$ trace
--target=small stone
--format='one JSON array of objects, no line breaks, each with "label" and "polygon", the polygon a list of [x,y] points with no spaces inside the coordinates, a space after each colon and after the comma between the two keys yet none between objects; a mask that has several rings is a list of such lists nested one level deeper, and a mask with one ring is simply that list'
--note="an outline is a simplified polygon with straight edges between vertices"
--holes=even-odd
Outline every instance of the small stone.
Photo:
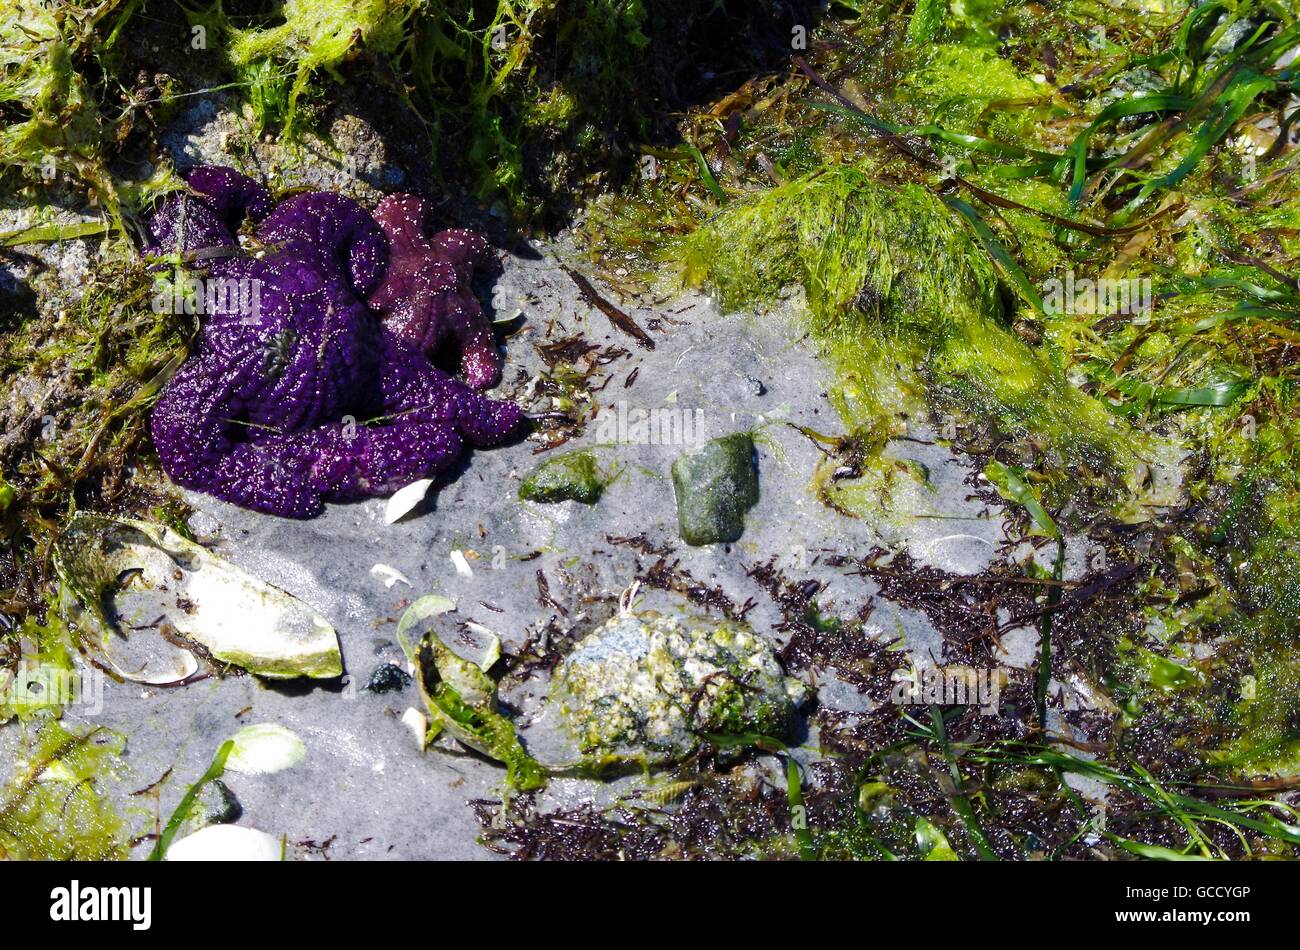
[{"label": "small stone", "polygon": [[677,504],[681,537],[690,545],[697,546],[737,540],[743,533],[745,512],[755,504],[759,497],[758,475],[752,438],[748,433],[735,433],[710,441],[684,452],[672,465],[672,477]]},{"label": "small stone", "polygon": [[394,664],[388,663],[380,666],[375,669],[365,687],[367,691],[380,694],[400,691],[406,688],[412,681],[410,675]]},{"label": "small stone", "polygon": [[187,836],[209,825],[233,823],[239,819],[243,812],[242,807],[237,798],[225,783],[220,780],[214,780],[204,786],[193,805],[189,815],[182,827],[183,836]]},{"label": "small stone", "polygon": [[521,483],[518,494],[521,499],[542,503],[552,503],[569,500],[589,505],[596,503],[602,495],[605,487],[605,478],[590,451],[578,450],[559,455],[545,461],[535,468]]}]

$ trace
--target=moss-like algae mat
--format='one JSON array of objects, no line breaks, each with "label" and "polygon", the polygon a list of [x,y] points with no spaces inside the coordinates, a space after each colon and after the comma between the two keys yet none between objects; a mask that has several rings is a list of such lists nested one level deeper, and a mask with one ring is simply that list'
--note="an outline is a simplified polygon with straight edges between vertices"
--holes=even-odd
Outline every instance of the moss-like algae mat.
[{"label": "moss-like algae mat", "polygon": [[[810,827],[791,826],[799,770],[787,769],[788,795],[697,757],[655,787],[671,817],[624,809],[547,814],[525,796],[507,805],[519,823],[485,830],[488,842],[536,856],[704,854],[962,858],[1291,856],[1300,834],[1289,797],[1300,776],[1300,486],[1296,463],[1300,216],[1295,147],[1297,8],[1288,2],[942,2],[836,3],[818,19],[791,7],[765,25],[727,4],[695,17],[674,3],[501,1],[493,11],[447,2],[297,2],[274,12],[257,4],[198,7],[175,19],[177,44],[203,33],[224,58],[220,75],[251,107],[257,129],[296,134],[339,87],[372,81],[412,116],[447,181],[539,227],[573,210],[556,196],[605,190],[577,219],[594,261],[616,285],[700,285],[754,319],[799,319],[824,357],[844,434],[812,433],[828,454],[812,491],[845,517],[879,518],[881,490],[904,473],[882,453],[891,438],[916,432],[944,439],[988,476],[1046,552],[1043,563],[1002,564],[975,578],[953,578],[908,562],[832,553],[955,637],[961,598],[995,599],[1052,637],[1040,684],[1068,683],[1092,697],[1090,710],[1063,710],[1041,689],[1012,684],[996,717],[963,706],[900,708],[886,702],[898,657],[860,636],[864,617],[824,617],[806,586],[770,566],[757,574],[785,615],[790,670],[833,670],[883,705],[854,719],[814,710],[823,759],[801,777]],[[3,324],[4,384],[17,391],[33,373],[66,380],[52,398],[75,412],[62,430],[5,440],[0,498],[6,534],[2,607],[46,651],[62,632],[40,607],[50,597],[49,544],[76,505],[174,516],[175,504],[152,476],[142,417],[167,369],[185,352],[186,323],[149,312],[144,276],[127,264],[130,223],[153,195],[176,184],[165,162],[145,181],[118,170],[131,149],[152,154],[151,129],[192,90],[176,75],[121,105],[140,3],[63,3],[61,18],[23,1],[1,35],[0,154],[12,203],[41,206],[41,164],[50,155],[104,211],[104,230],[122,245],[123,266],[69,305],[20,309]],[[735,49],[691,34],[696,22],[789,43],[782,56],[737,69]],[[1080,579],[1050,574],[1057,529],[1105,552]],[[674,49],[711,82],[671,108],[659,68]],[[1110,787],[1108,814],[1100,823],[1064,779],[1073,774]],[[989,659],[975,640],[960,647],[973,665]],[[0,802],[0,837],[20,813]],[[747,754],[762,759],[777,747],[756,738]],[[111,852],[99,838],[75,854]]]}]

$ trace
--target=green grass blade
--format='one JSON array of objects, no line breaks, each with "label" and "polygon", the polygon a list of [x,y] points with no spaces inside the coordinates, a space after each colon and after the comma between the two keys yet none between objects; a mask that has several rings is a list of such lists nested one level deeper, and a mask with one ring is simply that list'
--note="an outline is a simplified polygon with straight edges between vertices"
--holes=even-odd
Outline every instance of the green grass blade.
[{"label": "green grass blade", "polygon": [[970,226],[1003,275],[1024,299],[1040,313],[1044,313],[1044,304],[1041,296],[1024,271],[1011,255],[1001,244],[976,210],[964,200],[949,195],[942,200],[947,206],[960,214]]},{"label": "green grass blade", "polygon": [[150,861],[162,861],[175,836],[188,817],[199,795],[207,785],[224,775],[226,762],[234,746],[234,740],[227,740],[219,748],[207,770],[200,779],[187,790],[170,817],[164,829],[147,858]]}]

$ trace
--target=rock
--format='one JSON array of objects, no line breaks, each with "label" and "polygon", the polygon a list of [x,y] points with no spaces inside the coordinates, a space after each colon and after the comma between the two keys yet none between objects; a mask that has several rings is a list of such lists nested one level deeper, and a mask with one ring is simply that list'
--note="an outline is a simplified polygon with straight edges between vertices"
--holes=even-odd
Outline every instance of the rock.
[{"label": "rock", "polygon": [[215,780],[204,785],[188,817],[182,827],[182,834],[189,835],[209,825],[233,823],[241,817],[243,810],[237,798],[225,783],[219,780]]},{"label": "rock", "polygon": [[672,465],[672,478],[676,499],[681,537],[689,544],[697,546],[738,540],[744,529],[744,514],[759,498],[758,474],[752,438],[748,433],[734,433],[704,443],[683,453]]},{"label": "rock", "polygon": [[552,503],[569,500],[591,505],[599,500],[605,488],[605,479],[591,451],[579,450],[564,453],[542,462],[522,482],[519,489],[519,497],[524,500],[545,503]]},{"label": "rock", "polygon": [[697,617],[681,621],[650,611],[621,613],[581,640],[557,670],[552,699],[558,701],[560,717],[584,756],[600,759],[638,759],[654,765],[677,761],[697,749],[704,735],[755,733],[776,737],[785,736],[807,689],[799,682],[785,676],[769,646],[743,624]]},{"label": "rock", "polygon": [[379,666],[375,669],[365,687],[367,691],[379,694],[402,691],[411,683],[411,677],[406,672],[396,665],[390,663]]}]

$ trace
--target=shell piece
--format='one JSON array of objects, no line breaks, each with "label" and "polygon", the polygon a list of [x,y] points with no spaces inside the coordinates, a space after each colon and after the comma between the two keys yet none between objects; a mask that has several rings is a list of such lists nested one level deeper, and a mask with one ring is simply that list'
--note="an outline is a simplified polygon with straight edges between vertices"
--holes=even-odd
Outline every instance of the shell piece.
[{"label": "shell piece", "polygon": [[427,736],[429,729],[429,720],[426,715],[413,707],[408,707],[399,719],[414,735],[418,747],[422,752],[427,745]]},{"label": "shell piece", "polygon": [[382,581],[387,589],[391,589],[397,583],[405,583],[409,588],[413,586],[408,578],[401,572],[387,564],[377,563],[371,567],[369,573]]},{"label": "shell piece", "polygon": [[165,856],[166,861],[279,861],[283,859],[284,847],[282,840],[256,829],[230,824],[212,824],[172,844]]},{"label": "shell piece", "polygon": [[307,749],[300,737],[286,728],[274,723],[259,723],[242,728],[232,736],[233,747],[226,761],[225,771],[248,774],[271,774],[294,767],[304,761],[307,755]]},{"label": "shell piece", "polygon": [[336,632],[324,617],[302,601],[248,573],[165,526],[81,512],[72,521],[59,547],[56,565],[63,585],[65,606],[107,643],[141,637],[179,639],[200,645],[214,658],[268,678],[332,678],[342,675],[342,660]]},{"label": "shell piece", "polygon": [[414,481],[399,489],[388,499],[385,509],[385,523],[392,524],[400,520],[412,511],[424,500],[433,484],[433,479],[425,478]]},{"label": "shell piece", "polygon": [[175,685],[184,682],[200,671],[200,664],[192,652],[159,636],[134,635],[129,639],[112,636],[101,643],[104,658],[115,672],[127,680],[147,685]]}]

